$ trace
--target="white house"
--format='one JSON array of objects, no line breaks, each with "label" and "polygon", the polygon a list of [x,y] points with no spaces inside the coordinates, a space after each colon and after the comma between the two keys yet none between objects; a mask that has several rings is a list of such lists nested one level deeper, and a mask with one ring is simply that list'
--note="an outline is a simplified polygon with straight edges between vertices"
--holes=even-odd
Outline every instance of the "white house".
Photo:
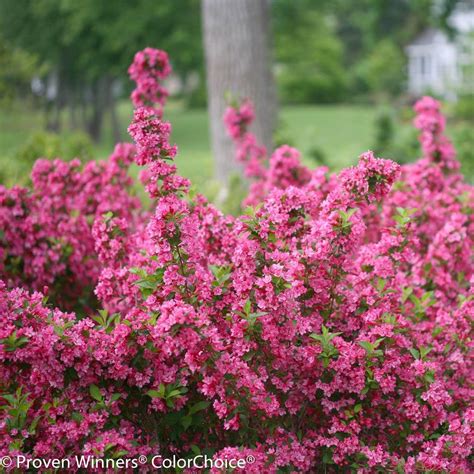
[{"label": "white house", "polygon": [[408,92],[416,96],[431,92],[450,100],[455,100],[460,88],[469,87],[473,91],[474,83],[467,84],[466,81],[472,81],[472,77],[466,77],[463,71],[468,64],[474,64],[474,46],[473,42],[474,26],[474,10],[464,8],[456,11],[450,19],[450,23],[457,32],[455,39],[451,40],[445,32],[431,28],[426,30],[413,41],[406,49],[408,57]]}]

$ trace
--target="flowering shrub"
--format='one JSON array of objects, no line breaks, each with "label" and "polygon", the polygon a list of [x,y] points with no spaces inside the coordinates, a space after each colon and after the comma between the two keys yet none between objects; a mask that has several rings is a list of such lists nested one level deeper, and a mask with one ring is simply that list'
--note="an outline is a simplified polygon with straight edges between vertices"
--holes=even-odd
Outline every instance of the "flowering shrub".
[{"label": "flowering shrub", "polygon": [[109,212],[130,220],[139,206],[139,200],[131,194],[132,179],[126,174],[134,156],[134,146],[130,144],[118,144],[107,162],[89,162],[81,169],[79,160],[65,162],[58,160],[38,160],[32,169],[32,190],[15,186],[11,190],[0,186],[0,276],[8,286],[22,285],[29,289],[47,291],[52,299],[67,308],[72,308],[81,300],[87,307],[94,306],[93,290],[100,270],[94,250],[94,241],[91,230],[95,218]]},{"label": "flowering shrub", "polygon": [[[0,292],[0,386],[3,416],[0,425],[0,454],[58,458],[83,453],[103,457],[171,455],[190,457],[202,452],[221,459],[254,457],[242,472],[445,472],[470,472],[473,441],[472,362],[474,191],[458,173],[453,150],[444,133],[444,121],[436,101],[424,97],[416,106],[423,158],[405,167],[365,152],[356,166],[329,177],[326,169],[309,170],[300,163],[298,150],[283,146],[269,157],[248,129],[254,115],[249,101],[227,111],[224,118],[237,145],[237,156],[253,182],[247,202],[253,204],[242,217],[225,216],[200,196],[191,195],[188,181],[177,175],[174,161],[178,149],[169,143],[170,125],[163,121],[161,110],[166,95],[158,81],[170,71],[165,53],[149,49],[137,54],[129,72],[138,85],[132,96],[136,109],[129,131],[137,146],[119,146],[108,163],[90,163],[80,172],[78,163],[38,162],[33,171],[33,189],[1,189],[2,257]],[[151,212],[143,212],[128,191],[126,168],[132,159],[144,169],[141,178],[155,204]],[[53,287],[56,307],[46,304],[41,286]],[[91,285],[103,309],[95,310],[85,289]],[[80,306],[81,318],[68,310]]]}]

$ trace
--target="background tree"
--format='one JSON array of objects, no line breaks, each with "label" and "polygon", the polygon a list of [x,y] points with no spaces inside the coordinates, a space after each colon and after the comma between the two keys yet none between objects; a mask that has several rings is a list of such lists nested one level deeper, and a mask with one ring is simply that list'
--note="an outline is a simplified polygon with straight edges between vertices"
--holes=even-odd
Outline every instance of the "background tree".
[{"label": "background tree", "polygon": [[284,0],[274,0],[273,5],[273,14],[275,38],[275,53],[277,64],[277,77],[281,100],[289,103],[327,103],[336,102],[346,97],[347,87],[346,72],[343,66],[344,46],[336,34],[334,20],[328,13],[328,6],[326,1],[315,2],[310,0],[302,0],[291,2]]},{"label": "background tree", "polygon": [[11,48],[6,45],[4,41],[0,38],[0,105],[4,106],[11,102],[17,95],[28,93],[30,89],[30,81],[38,66],[36,57],[18,48]]},{"label": "background tree", "polygon": [[392,41],[388,40],[381,40],[376,48],[372,49],[355,67],[355,75],[358,82],[357,86],[363,91],[370,91],[373,97],[380,99],[387,99],[402,93],[406,85],[404,80],[405,72],[405,57],[400,47]]},{"label": "background tree", "polygon": [[115,100],[117,96],[117,79],[126,77],[124,73],[135,52],[148,45],[167,50],[172,58],[175,73],[185,82],[187,77],[192,71],[199,70],[202,62],[202,50],[200,42],[199,0],[176,0],[172,2],[158,2],[151,0],[101,2],[87,0],[0,0],[0,31],[5,42],[35,55],[56,80],[57,88],[53,103],[47,105],[49,128],[58,130],[61,125],[61,111],[67,107],[70,111],[72,125],[84,127],[97,141],[101,135],[104,114],[109,113],[115,126],[115,139],[119,138],[118,123],[115,119]]},{"label": "background tree", "polygon": [[214,155],[217,178],[225,183],[231,173],[238,169],[233,156],[233,145],[226,133],[222,118],[226,105],[226,97],[229,93],[237,97],[245,97],[251,99],[255,106],[256,117],[253,130],[260,142],[270,149],[272,145],[272,136],[275,122],[276,104],[274,85],[270,59],[269,16],[268,0],[203,0],[202,9],[206,63],[209,112],[212,144]]},{"label": "background tree", "polygon": [[418,34],[429,26],[439,27],[450,32],[448,20],[460,0],[356,0],[349,2],[345,0],[273,0],[272,7],[275,42],[275,54],[278,64],[278,81],[280,97],[284,102],[315,103],[334,102],[342,100],[348,101],[359,96],[378,98],[397,95],[403,90],[406,73],[404,47]]}]

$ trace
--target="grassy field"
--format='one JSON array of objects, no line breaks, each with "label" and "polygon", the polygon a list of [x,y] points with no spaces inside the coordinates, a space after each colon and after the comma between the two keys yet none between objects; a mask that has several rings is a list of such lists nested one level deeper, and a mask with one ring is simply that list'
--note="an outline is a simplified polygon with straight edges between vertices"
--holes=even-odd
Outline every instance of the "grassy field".
[{"label": "grassy field", "polygon": [[[279,135],[301,150],[306,163],[314,166],[309,154],[310,150],[316,147],[322,151],[329,165],[335,170],[354,163],[358,155],[372,146],[374,141],[374,123],[376,112],[372,107],[346,105],[332,105],[328,106],[313,106],[283,107],[280,113]],[[179,155],[176,162],[181,173],[190,178],[199,186],[212,179],[213,166],[210,148],[207,114],[205,110],[186,110],[178,103],[171,103],[167,109],[166,117],[173,125],[173,141],[177,143],[179,148]],[[8,110],[0,110],[0,174],[8,184],[23,180],[26,170],[18,161],[17,152],[34,132],[42,129],[43,123],[42,116],[37,112],[24,110],[18,106]],[[94,157],[103,158],[112,150],[113,144],[109,126],[106,122],[104,138],[94,149]],[[123,131],[123,139],[127,140],[126,128],[131,116],[131,110],[128,103],[123,102],[118,109]]]},{"label": "grassy field", "polygon": [[[280,134],[303,153],[304,161],[310,166],[314,166],[309,153],[312,148],[317,147],[323,152],[329,165],[335,170],[354,163],[360,153],[368,149],[373,143],[373,125],[376,113],[368,107],[342,106],[301,106],[299,107],[284,107],[280,114]],[[212,178],[213,172],[213,166],[210,148],[207,114],[205,110],[192,110],[188,111],[177,108],[172,109],[167,112],[166,117],[173,125],[173,139],[178,145],[180,153],[177,159],[177,164],[181,173],[190,178],[198,185]]]}]

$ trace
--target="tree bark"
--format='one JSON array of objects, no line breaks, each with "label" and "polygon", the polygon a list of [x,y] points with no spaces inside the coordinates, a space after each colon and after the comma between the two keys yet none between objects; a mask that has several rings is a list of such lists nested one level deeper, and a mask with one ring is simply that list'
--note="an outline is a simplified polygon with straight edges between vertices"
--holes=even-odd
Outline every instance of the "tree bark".
[{"label": "tree bark", "polygon": [[52,119],[49,130],[58,134],[61,129],[61,112],[63,107],[64,99],[64,86],[61,80],[58,83],[57,97],[54,102],[54,105]]},{"label": "tree bark", "polygon": [[256,116],[252,129],[259,141],[271,151],[276,109],[275,89],[270,60],[269,15],[269,0],[203,0],[202,5],[205,55],[206,59],[208,98],[208,105],[212,146],[214,155],[216,176],[221,182],[226,183],[231,173],[242,171],[235,161],[233,145],[225,130],[222,120],[226,105],[225,95],[230,92],[233,97],[248,98],[254,103]]},{"label": "tree bark", "polygon": [[122,141],[122,137],[119,117],[117,111],[117,102],[116,98],[114,94],[114,86],[113,88],[114,82],[112,78],[109,83],[108,90],[108,107],[110,114],[111,123],[113,139],[114,139],[114,143],[118,143]]},{"label": "tree bark", "polygon": [[72,130],[78,129],[77,108],[77,88],[75,84],[70,84],[68,91],[67,101],[69,106],[70,122],[70,126]]},{"label": "tree bark", "polygon": [[81,126],[84,131],[88,132],[88,101],[87,99],[88,89],[86,84],[82,83],[79,90],[79,98],[80,114]]},{"label": "tree bark", "polygon": [[92,93],[93,102],[92,103],[92,115],[89,122],[89,128],[88,126],[89,134],[96,143],[100,140],[102,134],[102,130],[104,111],[107,101],[107,81],[103,76],[93,84]]}]

